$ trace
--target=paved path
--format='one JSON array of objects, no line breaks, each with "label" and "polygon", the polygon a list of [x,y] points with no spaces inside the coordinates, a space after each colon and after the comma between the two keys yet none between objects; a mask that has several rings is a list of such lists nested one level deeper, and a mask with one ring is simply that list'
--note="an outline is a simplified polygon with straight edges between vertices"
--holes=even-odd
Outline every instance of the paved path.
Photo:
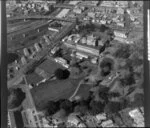
[{"label": "paved path", "polygon": [[75,96],[83,82],[83,80],[81,80],[78,85],[75,91],[71,97],[70,96],[69,100],[72,101],[74,96]]}]

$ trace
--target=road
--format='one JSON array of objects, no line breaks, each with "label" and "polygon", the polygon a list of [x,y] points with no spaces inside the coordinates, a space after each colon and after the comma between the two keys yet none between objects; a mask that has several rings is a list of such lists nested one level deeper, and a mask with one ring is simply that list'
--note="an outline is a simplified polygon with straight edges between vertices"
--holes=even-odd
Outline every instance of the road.
[{"label": "road", "polygon": [[18,26],[18,25],[15,27],[10,27],[12,28],[9,27],[7,31],[7,35],[12,34],[16,34],[13,32],[18,32],[19,31],[20,32],[22,30],[27,30],[27,28],[32,29],[33,29],[34,26],[36,26],[36,27],[44,25],[44,23],[48,23],[46,22],[42,21],[44,22],[39,21],[31,22],[31,21],[26,25],[23,24],[22,26]]},{"label": "road", "polygon": [[23,16],[17,17],[13,17],[6,19],[9,21],[15,20],[19,20],[30,19],[30,20],[34,19],[38,20],[42,19],[49,20],[57,20],[69,22],[74,22],[74,20],[70,19],[57,18],[54,16],[45,16],[38,15],[34,16]]}]

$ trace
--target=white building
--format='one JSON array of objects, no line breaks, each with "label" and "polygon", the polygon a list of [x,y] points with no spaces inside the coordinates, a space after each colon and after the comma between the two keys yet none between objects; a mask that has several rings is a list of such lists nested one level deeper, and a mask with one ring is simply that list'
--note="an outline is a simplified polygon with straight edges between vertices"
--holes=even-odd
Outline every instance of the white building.
[{"label": "white building", "polygon": [[144,127],[144,116],[143,115],[138,108],[135,109],[130,111],[129,113],[130,117],[132,117],[133,118],[136,125],[136,126],[140,127],[138,126],[143,127]]},{"label": "white building", "polygon": [[76,56],[77,56],[82,59],[82,58],[86,58],[87,60],[88,57],[89,56],[80,52],[76,52]]},{"label": "white building", "polygon": [[87,37],[87,45],[90,45],[95,46],[96,41],[96,37],[95,37],[92,35],[88,36]]},{"label": "white building", "polygon": [[69,4],[72,5],[77,5],[80,1],[79,0],[77,1],[73,0],[75,1],[70,1]]},{"label": "white building", "polygon": [[128,34],[127,36],[127,32],[119,31],[114,31],[114,35],[117,37],[127,38]]},{"label": "white building", "polygon": [[117,25],[123,27],[125,27],[125,23],[123,22],[117,22]]},{"label": "white building", "polygon": [[99,56],[99,50],[85,46],[81,45],[78,45],[77,43],[76,48],[77,50],[89,53],[94,55]]},{"label": "white building", "polygon": [[60,57],[56,57],[58,58],[55,58],[55,61],[59,63],[66,68],[69,68],[69,65],[68,65],[66,60]]},{"label": "white building", "polygon": [[44,35],[43,38],[44,38],[46,43],[48,44],[46,45],[50,45],[51,43],[48,37],[49,36]]},{"label": "white building", "polygon": [[107,118],[106,119],[106,114],[104,113],[100,113],[102,114],[98,114],[97,113],[96,118],[99,124],[100,123],[101,123],[102,120],[106,120]]},{"label": "white building", "polygon": [[30,54],[27,48],[25,48],[24,47],[23,52],[25,56],[29,56]]},{"label": "white building", "polygon": [[34,46],[37,52],[39,52],[41,49],[38,43],[35,43]]},{"label": "white building", "polygon": [[88,16],[94,18],[95,18],[95,13],[93,12],[88,12]]},{"label": "white building", "polygon": [[49,32],[50,31],[59,32],[59,30],[55,28],[48,27]]},{"label": "white building", "polygon": [[64,9],[55,17],[57,18],[61,18],[66,17],[66,16],[70,10],[71,9]]},{"label": "white building", "polygon": [[113,120],[106,120],[108,121],[103,121],[101,125],[101,126],[105,128],[106,127],[114,127],[114,125],[112,121]]},{"label": "white building", "polygon": [[73,11],[73,12],[77,14],[81,14],[82,13],[82,9],[78,8],[74,8]]},{"label": "white building", "polygon": [[81,42],[83,44],[87,44],[87,40],[86,37],[82,37]]}]

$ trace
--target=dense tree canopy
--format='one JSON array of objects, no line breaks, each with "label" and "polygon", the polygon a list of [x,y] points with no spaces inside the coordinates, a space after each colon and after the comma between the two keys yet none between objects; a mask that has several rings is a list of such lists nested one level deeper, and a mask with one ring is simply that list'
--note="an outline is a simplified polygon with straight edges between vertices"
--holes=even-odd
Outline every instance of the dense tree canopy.
[{"label": "dense tree canopy", "polygon": [[46,112],[47,116],[50,116],[56,113],[59,109],[59,107],[55,101],[49,101],[47,105]]},{"label": "dense tree canopy", "polygon": [[25,93],[20,89],[22,88],[16,88],[18,89],[12,88],[8,90],[8,107],[9,109],[13,109],[19,107],[25,98]]},{"label": "dense tree canopy", "polygon": [[73,106],[72,102],[66,99],[67,100],[65,100],[60,104],[60,108],[65,110],[67,114],[68,114],[73,111]]},{"label": "dense tree canopy", "polygon": [[100,102],[99,102],[92,100],[90,103],[90,109],[93,115],[103,112],[104,108],[104,104],[103,104]]},{"label": "dense tree canopy", "polygon": [[118,47],[116,52],[114,54],[115,57],[120,58],[124,58],[125,59],[129,57],[130,55],[130,46],[127,44],[120,44],[122,45],[118,45],[120,46]]},{"label": "dense tree canopy", "polygon": [[121,103],[117,102],[109,102],[105,107],[104,111],[106,111],[104,112],[110,114],[111,113],[115,113],[121,110]]},{"label": "dense tree canopy", "polygon": [[69,77],[70,73],[69,71],[65,69],[66,70],[58,68],[54,73],[57,79],[62,80],[63,79],[67,79]]},{"label": "dense tree canopy", "polygon": [[100,63],[101,73],[102,76],[106,76],[111,72],[113,68],[114,62],[111,58],[104,58],[102,62]]}]

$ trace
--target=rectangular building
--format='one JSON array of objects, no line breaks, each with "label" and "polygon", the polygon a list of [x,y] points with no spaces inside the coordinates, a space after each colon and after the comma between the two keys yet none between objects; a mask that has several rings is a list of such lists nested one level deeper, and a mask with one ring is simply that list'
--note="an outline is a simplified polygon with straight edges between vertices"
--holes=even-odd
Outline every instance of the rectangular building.
[{"label": "rectangular building", "polygon": [[71,9],[64,9],[55,17],[58,18],[62,18],[66,16],[70,10]]},{"label": "rectangular building", "polygon": [[94,55],[99,56],[99,50],[85,46],[81,45],[78,45],[77,43],[76,48],[77,50],[89,53]]}]

